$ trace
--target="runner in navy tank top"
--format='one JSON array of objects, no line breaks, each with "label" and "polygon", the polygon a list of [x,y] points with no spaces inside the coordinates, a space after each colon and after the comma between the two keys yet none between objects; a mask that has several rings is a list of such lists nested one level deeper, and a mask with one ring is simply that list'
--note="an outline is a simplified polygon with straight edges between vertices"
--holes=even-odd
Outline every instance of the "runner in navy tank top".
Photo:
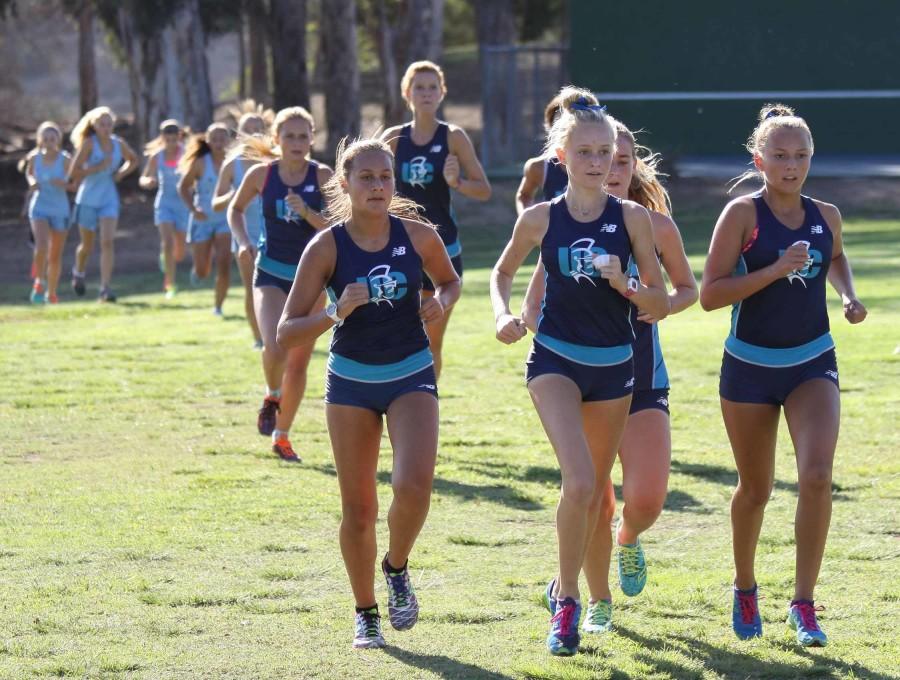
[{"label": "runner in navy tank top", "polygon": [[[609,529],[617,507],[612,482],[608,482],[601,506],[599,519],[585,555],[584,568],[592,603],[582,630],[591,633],[604,633],[612,628],[613,600],[607,576],[612,549],[615,544],[619,586],[625,595],[634,596],[642,592],[648,577],[648,569],[640,536],[653,525],[661,512],[666,498],[671,456],[668,374],[659,339],[658,325],[651,315],[631,305],[631,323],[635,335],[633,343],[634,387],[629,415],[618,453],[622,468],[622,512],[613,538]],[[610,195],[634,201],[649,210],[656,253],[674,287],[670,294],[670,315],[684,310],[697,301],[697,286],[677,227],[670,216],[668,197],[656,174],[657,156],[637,144],[633,133],[622,123],[610,117],[617,130],[616,154],[606,181]],[[529,328],[534,330],[544,292],[545,270],[540,261],[532,277],[523,307],[523,316]],[[641,275],[633,262],[628,274],[634,277]]]},{"label": "runner in navy tank top", "polygon": [[[491,194],[491,187],[475,153],[473,145],[463,129],[437,119],[437,111],[446,93],[443,73],[439,66],[427,60],[409,64],[401,83],[401,93],[413,113],[413,122],[390,128],[383,133],[382,139],[389,144],[396,157],[397,193],[420,204],[421,216],[436,226],[458,275],[462,277],[463,267],[457,226],[451,205],[451,189],[475,200],[487,201]],[[450,314],[449,310],[442,318],[427,328],[437,376],[441,373],[443,340]],[[423,280],[424,295],[431,295],[434,288],[427,276]]]},{"label": "runner in navy tank top", "polygon": [[718,220],[704,271],[701,302],[706,310],[732,305],[731,331],[725,343],[720,382],[721,407],[740,479],[732,500],[732,522],[735,568],[732,626],[738,638],[748,638],[762,635],[754,563],[755,550],[774,473],[776,435],[782,407],[793,439],[798,470],[799,499],[795,523],[796,551],[796,581],[787,619],[802,646],[824,646],[828,639],[819,626],[813,596],[824,551],[831,512],[831,474],[839,427],[840,399],[834,344],[830,334],[825,297],[826,277],[842,297],[845,315],[850,323],[861,323],[867,312],[855,294],[849,263],[843,249],[840,214],[836,207],[801,195],[813,152],[813,140],[807,123],[783,105],[766,105],[747,146],[765,183],[761,192],[731,201]]},{"label": "runner in navy tank top", "polygon": [[[333,175],[329,167],[310,159],[314,129],[313,117],[302,106],[280,110],[275,118],[271,138],[265,135],[245,137],[241,156],[248,161],[260,161],[246,172],[228,208],[228,220],[238,248],[237,256],[242,267],[256,267],[253,279],[255,311],[263,343],[262,364],[266,385],[266,393],[257,415],[257,431],[272,438],[272,450],[284,461],[301,462],[290,442],[290,429],[305,392],[307,368],[313,348],[312,343],[287,350],[276,341],[277,329],[302,253],[316,232],[328,224],[323,216],[321,186]],[[260,240],[256,243],[249,239],[245,213],[257,200],[261,200],[264,223]],[[317,305],[321,306],[324,298],[321,294]]]},{"label": "runner in navy tank top", "polygon": [[[224,213],[241,183],[246,172],[255,164],[253,160],[243,158],[243,140],[250,136],[261,135],[266,131],[266,123],[261,113],[255,111],[241,115],[237,126],[238,143],[230,149],[223,164],[215,190],[212,205],[215,211]],[[253,298],[253,285],[254,265],[250,258],[237,259],[239,271],[244,289],[244,308],[246,317],[254,339],[254,348],[263,349],[263,343],[256,317]],[[244,213],[245,229],[250,243],[255,246],[259,242],[262,226],[262,214],[261,201],[258,196],[246,208]],[[232,238],[232,250],[236,255],[240,247],[236,238]]]},{"label": "runner in navy tank top", "polygon": [[[491,290],[498,340],[508,344],[525,337],[525,324],[508,310],[513,277],[531,250],[539,245],[546,270],[546,288],[532,351],[527,361],[527,387],[558,459],[562,475],[562,489],[557,514],[559,569],[545,593],[552,617],[546,643],[552,655],[572,655],[578,651],[581,605],[577,581],[589,542],[588,527],[596,526],[609,474],[627,419],[634,379],[631,344],[634,339],[630,318],[630,301],[660,320],[668,313],[669,303],[653,248],[653,235],[649,214],[642,206],[610,196],[604,189],[617,139],[614,126],[591,92],[568,86],[560,94],[562,112],[549,131],[545,154],[553,153],[565,164],[569,178],[566,193],[553,201],[535,204],[520,215],[511,238],[492,273]],[[632,257],[641,271],[641,281],[625,275]],[[596,603],[591,603],[587,619],[592,620]]]},{"label": "runner in navy tank top", "polygon": [[[516,196],[516,206],[517,214],[521,214],[526,208],[541,200],[548,201],[564,193],[568,180],[568,176],[564,167],[560,165],[555,157],[548,157],[543,154],[527,160],[524,166],[522,179],[518,188]],[[544,126],[545,132],[549,131],[560,112],[558,96],[554,96],[547,104],[544,113]]]},{"label": "runner in navy tank top", "polygon": [[[440,238],[431,227],[418,221],[417,205],[394,194],[393,156],[387,143],[367,140],[339,146],[336,176],[326,186],[328,214],[335,225],[317,236],[303,254],[278,333],[278,341],[286,347],[312,343],[316,337],[333,327],[326,382],[326,414],[342,499],[341,547],[356,605],[354,648],[380,647],[384,645],[374,587],[374,570],[377,551],[375,536],[377,496],[375,475],[385,415],[393,449],[392,483],[394,496],[389,513],[390,545],[380,565],[387,584],[389,622],[400,631],[416,624],[420,607],[410,581],[408,559],[427,514],[437,451],[438,411],[436,378],[424,326],[434,323],[458,300],[460,283]],[[434,296],[420,297],[423,268],[437,284]],[[326,287],[332,301],[323,312],[317,308],[316,299]]]},{"label": "runner in navy tank top", "polygon": [[183,141],[184,133],[179,122],[174,119],[166,119],[159,125],[159,135],[145,146],[144,151],[147,161],[139,182],[141,189],[156,190],[154,205],[154,222],[160,235],[159,263],[163,278],[163,289],[167,299],[173,298],[177,292],[176,272],[177,264],[185,257],[189,213],[178,192],[178,186],[181,176],[178,172],[178,165],[184,152]]}]

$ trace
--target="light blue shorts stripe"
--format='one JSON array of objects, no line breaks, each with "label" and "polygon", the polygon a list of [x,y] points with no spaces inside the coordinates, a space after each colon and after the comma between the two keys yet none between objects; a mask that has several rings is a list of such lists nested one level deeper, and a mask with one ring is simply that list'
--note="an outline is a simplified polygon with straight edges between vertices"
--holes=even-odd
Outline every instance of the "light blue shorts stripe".
[{"label": "light blue shorts stripe", "polygon": [[256,263],[257,268],[279,278],[291,281],[295,279],[297,265],[288,264],[273,259],[269,257],[260,250],[257,254]]},{"label": "light blue shorts stripe", "polygon": [[772,367],[785,367],[799,365],[807,362],[834,348],[834,342],[830,333],[826,333],[814,340],[800,346],[785,348],[770,348],[753,345],[740,340],[730,334],[725,343],[725,350],[732,356],[745,362],[761,366]]},{"label": "light blue shorts stripe", "polygon": [[401,361],[389,364],[378,365],[361,363],[333,353],[329,354],[327,369],[336,375],[349,380],[372,383],[388,382],[397,380],[417,373],[434,364],[430,349],[426,348],[407,357]]},{"label": "light blue shorts stripe", "polygon": [[538,332],[534,340],[549,350],[573,362],[591,366],[610,366],[620,364],[632,358],[633,352],[631,344],[607,347],[598,347],[584,346],[566,342]]},{"label": "light blue shorts stripe", "polygon": [[461,254],[462,250],[461,244],[459,240],[458,240],[451,244],[445,246],[449,257],[452,258],[457,256]]}]

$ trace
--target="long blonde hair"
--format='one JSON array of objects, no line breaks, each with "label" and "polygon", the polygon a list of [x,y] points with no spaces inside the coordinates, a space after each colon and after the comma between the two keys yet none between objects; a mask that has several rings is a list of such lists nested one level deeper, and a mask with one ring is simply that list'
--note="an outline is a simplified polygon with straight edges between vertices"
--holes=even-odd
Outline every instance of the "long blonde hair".
[{"label": "long blonde hair", "polygon": [[[269,162],[280,158],[280,152],[276,140],[286,122],[297,119],[303,120],[309,124],[311,140],[315,130],[314,118],[304,107],[296,106],[280,110],[275,117],[270,128],[271,132],[260,135],[239,135],[238,144],[230,150],[227,159],[229,160],[240,157],[253,162]],[[310,151],[313,147],[311,142]]]},{"label": "long blonde hair", "polygon": [[[806,121],[795,113],[794,109],[781,103],[768,103],[763,106],[758,115],[758,123],[748,138],[745,147],[754,159],[761,156],[769,136],[777,129],[788,128],[803,130],[807,135],[810,141],[810,149],[814,146],[811,131]],[[748,179],[763,178],[762,173],[755,168],[746,171],[734,179],[728,190],[729,194],[739,185]]]},{"label": "long blonde hair", "polygon": [[94,124],[104,115],[109,115],[115,124],[116,117],[112,109],[106,106],[100,106],[86,112],[74,127],[70,135],[70,141],[75,149],[80,148],[89,137],[95,133]]},{"label": "long blonde hair", "polygon": [[273,124],[276,114],[271,108],[267,108],[264,104],[256,102],[253,98],[249,98],[239,101],[237,104],[229,106],[226,111],[226,115],[231,118],[239,133],[243,124],[248,118],[258,118],[262,120],[266,129],[270,128]]},{"label": "long blonde hair", "polygon": [[17,162],[17,170],[24,174],[27,170],[28,164],[31,159],[41,153],[44,149],[42,142],[43,133],[48,130],[52,130],[56,132],[59,140],[59,153],[63,153],[62,143],[63,141],[63,136],[59,125],[53,121],[48,120],[43,122],[39,125],[35,134],[36,146]]},{"label": "long blonde hair", "polygon": [[556,149],[564,147],[572,131],[577,124],[587,122],[605,124],[608,128],[612,137],[615,141],[616,133],[615,127],[605,112],[605,107],[600,107],[595,96],[588,90],[570,85],[562,88],[554,99],[558,102],[559,114],[549,128],[543,152],[544,156],[548,158],[556,158]]},{"label": "long blonde hair", "polygon": [[[352,206],[350,198],[343,186],[352,170],[353,162],[362,153],[373,151],[383,152],[389,157],[392,167],[394,163],[394,155],[387,143],[375,138],[358,138],[352,141],[346,136],[338,143],[334,173],[321,189],[327,204],[323,214],[330,225],[346,222],[352,217]],[[399,195],[395,191],[388,206],[389,213],[399,217],[430,224],[422,215],[423,209],[415,202]]]},{"label": "long blonde hair", "polygon": [[206,133],[195,134],[188,139],[184,152],[179,162],[177,170],[179,174],[185,175],[189,172],[192,165],[195,160],[211,153],[211,148],[208,142],[209,137],[216,129],[221,129],[228,132],[228,128],[224,123],[218,122],[214,122],[207,127]]},{"label": "long blonde hair", "polygon": [[662,157],[657,153],[653,153],[650,149],[636,142],[635,134],[623,123],[611,116],[607,116],[615,128],[618,135],[623,135],[629,139],[632,145],[632,157],[635,161],[634,169],[628,191],[628,199],[638,203],[649,210],[671,216],[671,201],[667,191],[662,185],[659,178],[661,174],[658,169]]}]

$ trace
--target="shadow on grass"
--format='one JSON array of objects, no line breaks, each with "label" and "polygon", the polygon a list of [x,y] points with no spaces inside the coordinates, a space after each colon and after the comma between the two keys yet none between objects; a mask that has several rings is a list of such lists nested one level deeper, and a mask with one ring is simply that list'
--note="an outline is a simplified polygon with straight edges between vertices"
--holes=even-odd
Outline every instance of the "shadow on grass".
[{"label": "shadow on grass", "polygon": [[[434,479],[433,492],[437,494],[457,496],[463,500],[477,500],[490,502],[521,510],[534,511],[543,509],[544,505],[531,497],[525,491],[509,486],[496,484],[484,486],[465,483],[439,477]],[[379,471],[377,478],[380,483],[391,484],[391,474],[386,471]]]},{"label": "shadow on grass", "polygon": [[[671,460],[671,471],[711,482],[719,483],[733,488],[737,485],[738,477],[735,469],[723,466],[698,463],[687,463],[677,460]],[[847,493],[858,487],[848,487],[832,482],[832,499],[838,501],[851,500]],[[773,486],[775,490],[788,491],[796,495],[798,494],[798,483],[775,479]],[[669,491],[670,496],[677,492]]]},{"label": "shadow on grass", "polygon": [[[757,655],[735,651],[718,646],[697,638],[679,635],[659,637],[646,637],[628,628],[617,626],[616,633],[629,639],[646,649],[669,653],[673,648],[694,659],[702,659],[705,666],[724,677],[750,678],[755,677],[768,679],[806,677],[826,678],[853,677],[868,680],[889,680],[890,676],[869,669],[859,664],[845,662],[818,652],[813,652],[792,644],[788,647],[777,644],[777,640],[765,640],[789,652],[793,652],[799,662],[795,664],[762,659]],[[690,667],[668,659],[660,659],[645,653],[637,652],[636,658],[661,673],[673,678],[696,678],[698,674],[696,667]],[[602,649],[588,649],[588,654],[602,654]],[[814,666],[808,667],[799,665],[801,660],[811,662]]]},{"label": "shadow on grass", "polygon": [[[387,646],[382,650],[388,655],[409,666],[431,672],[442,678],[466,680],[513,680],[511,676],[487,670],[471,664],[458,661],[446,656],[433,654],[420,654],[395,647]],[[412,673],[411,678],[417,675]]]}]

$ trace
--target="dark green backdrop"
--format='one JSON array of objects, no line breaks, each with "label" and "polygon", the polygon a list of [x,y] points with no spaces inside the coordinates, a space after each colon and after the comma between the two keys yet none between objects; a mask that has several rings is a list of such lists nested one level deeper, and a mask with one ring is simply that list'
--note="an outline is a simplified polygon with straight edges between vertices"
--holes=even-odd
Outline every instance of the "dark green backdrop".
[{"label": "dark green backdrop", "polygon": [[[900,0],[635,0],[631,1],[571,0],[571,53],[570,70],[573,82],[597,92],[689,91],[900,90]],[[648,130],[644,143],[669,154],[740,154],[763,99],[742,101],[608,102],[610,111],[634,129]],[[811,124],[818,154],[900,155],[900,99],[838,99],[816,100],[783,98]]]}]

